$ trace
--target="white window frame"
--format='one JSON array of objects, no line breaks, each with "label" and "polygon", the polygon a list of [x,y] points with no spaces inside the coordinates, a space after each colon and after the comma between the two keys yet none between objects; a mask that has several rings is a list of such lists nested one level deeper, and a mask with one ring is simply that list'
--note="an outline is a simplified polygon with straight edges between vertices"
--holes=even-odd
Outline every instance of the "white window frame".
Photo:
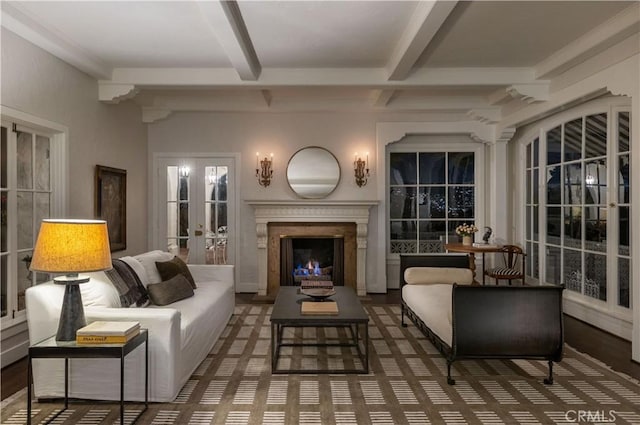
[{"label": "white window frame", "polygon": [[[0,114],[3,126],[7,127],[8,132],[12,132],[13,124],[24,129],[50,138],[50,166],[51,184],[50,212],[52,217],[65,217],[68,209],[67,191],[68,181],[67,163],[68,159],[68,127],[4,106],[0,106]],[[12,310],[17,310],[17,295],[17,271],[13,265],[8,267],[8,294],[7,307],[8,315],[0,319],[0,327],[2,331],[22,323],[26,322],[26,309],[12,314]],[[14,242],[17,236],[17,227],[8,228],[9,250],[17,250]],[[8,164],[8,182],[10,187],[15,186],[15,166]],[[8,214],[15,216],[17,212],[17,203],[10,200]],[[16,152],[8,152],[10,156]]]}]

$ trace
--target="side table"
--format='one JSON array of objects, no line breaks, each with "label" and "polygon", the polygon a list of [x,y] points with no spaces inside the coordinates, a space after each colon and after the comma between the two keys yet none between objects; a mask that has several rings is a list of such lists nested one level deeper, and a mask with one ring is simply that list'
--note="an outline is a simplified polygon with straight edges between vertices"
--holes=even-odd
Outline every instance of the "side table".
[{"label": "side table", "polygon": [[54,335],[29,347],[28,356],[27,390],[28,394],[27,407],[27,425],[31,425],[32,392],[31,388],[32,380],[32,360],[39,358],[64,358],[65,364],[65,390],[64,407],[44,424],[49,424],[57,417],[68,408],[69,402],[68,398],[69,374],[68,366],[70,358],[120,358],[120,424],[124,425],[124,357],[143,343],[145,344],[145,392],[144,409],[138,413],[131,423],[135,423],[148,407],[148,329],[141,329],[139,334],[124,344],[78,344],[74,341],[56,341]]}]

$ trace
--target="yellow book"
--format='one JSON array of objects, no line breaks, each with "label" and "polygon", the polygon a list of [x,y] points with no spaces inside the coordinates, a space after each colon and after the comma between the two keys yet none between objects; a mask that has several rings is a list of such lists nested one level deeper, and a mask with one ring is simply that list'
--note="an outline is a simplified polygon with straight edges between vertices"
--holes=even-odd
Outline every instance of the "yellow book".
[{"label": "yellow book", "polygon": [[139,334],[140,332],[139,328],[136,328],[129,333],[125,335],[86,335],[76,334],[76,344],[123,344]]}]

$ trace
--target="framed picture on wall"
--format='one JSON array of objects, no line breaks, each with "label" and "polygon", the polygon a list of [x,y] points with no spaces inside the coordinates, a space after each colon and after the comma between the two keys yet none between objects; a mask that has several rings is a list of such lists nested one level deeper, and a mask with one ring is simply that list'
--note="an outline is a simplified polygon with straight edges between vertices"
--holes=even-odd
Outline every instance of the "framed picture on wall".
[{"label": "framed picture on wall", "polygon": [[126,186],[127,174],[126,170],[98,165],[96,165],[95,176],[95,216],[107,222],[111,252],[120,251],[126,249]]}]

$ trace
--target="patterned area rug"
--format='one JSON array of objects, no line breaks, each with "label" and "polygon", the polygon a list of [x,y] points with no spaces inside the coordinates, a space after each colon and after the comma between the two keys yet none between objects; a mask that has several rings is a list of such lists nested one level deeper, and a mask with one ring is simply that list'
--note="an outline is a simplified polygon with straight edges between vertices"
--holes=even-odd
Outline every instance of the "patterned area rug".
[{"label": "patterned area rug", "polygon": [[[513,424],[615,423],[620,424],[640,424],[640,386],[636,381],[613,372],[598,362],[569,348],[565,350],[565,359],[554,367],[555,384],[547,387],[541,382],[546,373],[546,363],[538,361],[467,360],[455,363],[456,386],[446,385],[446,361],[415,326],[400,327],[400,306],[364,306],[370,315],[371,371],[368,375],[270,375],[270,305],[238,305],[229,326],[208,357],[197,369],[173,403],[153,403],[137,423],[146,424]],[[357,366],[352,348],[285,347],[280,365],[309,368]],[[96,404],[71,404],[69,410],[55,420],[54,424],[119,424],[119,408],[118,404],[100,403]],[[305,340],[346,338],[345,329],[306,329],[287,329],[286,338]],[[2,424],[26,424],[26,396],[24,392],[2,408]],[[40,423],[53,415],[60,406],[52,403],[35,403],[34,423]],[[131,406],[129,420],[139,407]]]}]

